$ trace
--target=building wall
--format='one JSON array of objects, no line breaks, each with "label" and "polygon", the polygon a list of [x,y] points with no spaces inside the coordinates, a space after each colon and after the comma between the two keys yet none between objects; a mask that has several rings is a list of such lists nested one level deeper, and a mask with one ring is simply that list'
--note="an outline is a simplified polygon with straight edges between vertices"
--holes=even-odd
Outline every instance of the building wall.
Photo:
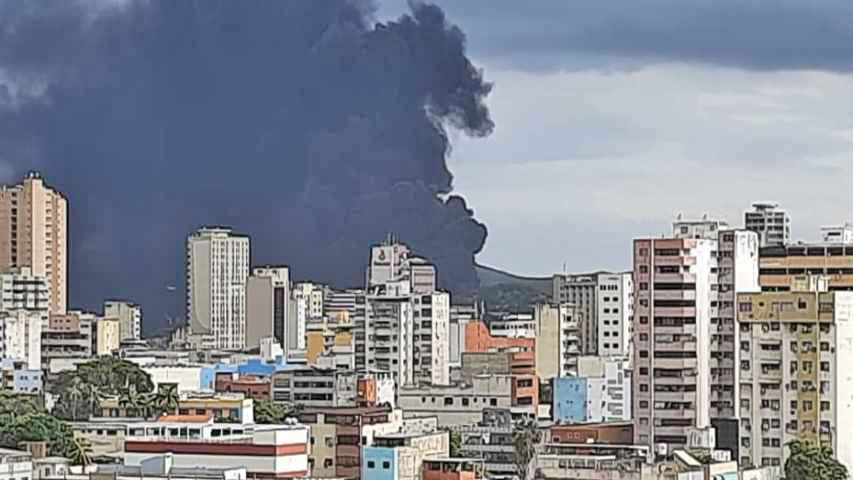
[{"label": "building wall", "polygon": [[[437,417],[440,425],[449,425],[474,423],[481,419],[483,408],[509,408],[513,406],[512,397],[512,376],[481,376],[474,378],[472,386],[429,386],[402,388],[398,390],[398,405],[403,411],[406,418],[433,416]],[[535,412],[535,407],[530,407],[531,412]]]},{"label": "building wall", "polygon": [[120,323],[120,340],[123,341],[141,338],[141,332],[142,310],[140,306],[127,301],[115,300],[109,300],[104,303],[104,318],[118,318]]},{"label": "building wall", "polygon": [[398,467],[396,450],[392,448],[369,447],[363,449],[361,478],[373,480],[400,480],[397,471]]},{"label": "building wall", "polygon": [[42,365],[42,344],[41,340],[42,332],[42,327],[46,319],[46,314],[35,311],[16,310],[0,312],[0,359],[9,358],[25,362],[28,369],[40,369]]},{"label": "building wall", "polygon": [[246,338],[246,283],[249,275],[250,253],[249,237],[233,234],[229,227],[202,227],[187,239],[187,316],[193,334],[213,334],[216,349],[243,349]]},{"label": "building wall", "polygon": [[114,352],[118,351],[120,344],[120,322],[118,318],[100,318],[96,320],[95,327],[97,332],[95,353],[98,355],[110,355]]},{"label": "building wall", "polygon": [[[155,388],[161,384],[176,384],[179,393],[183,392],[198,391],[204,389],[212,389],[212,382],[205,385],[202,380],[204,367],[198,366],[160,366],[149,365],[140,367],[152,378]],[[211,369],[211,379],[213,378]]]},{"label": "building wall", "polygon": [[584,444],[588,443],[605,444],[628,445],[633,444],[633,425],[629,422],[621,422],[623,423],[601,424],[567,425],[555,425],[550,428],[551,441],[555,443]]},{"label": "building wall", "polygon": [[493,350],[511,349],[532,350],[535,346],[535,340],[527,338],[512,338],[492,336],[484,321],[471,321],[466,324],[464,333],[465,345],[463,353],[486,352]]},{"label": "building wall", "polygon": [[559,377],[553,379],[553,389],[552,416],[555,421],[561,421],[571,423],[581,423],[587,421],[587,406],[588,396],[587,379],[576,377]]},{"label": "building wall", "polygon": [[32,172],[19,184],[9,187],[4,187],[0,193],[0,269],[15,266],[31,267],[33,274],[46,279],[49,291],[49,312],[55,314],[64,314],[67,308],[67,200],[58,192],[46,186],[42,178],[38,173]]}]

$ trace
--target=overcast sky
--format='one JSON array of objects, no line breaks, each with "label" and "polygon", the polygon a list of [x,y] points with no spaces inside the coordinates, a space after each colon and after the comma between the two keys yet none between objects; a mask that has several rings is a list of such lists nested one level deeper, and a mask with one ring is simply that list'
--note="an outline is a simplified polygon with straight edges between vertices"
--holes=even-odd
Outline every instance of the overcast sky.
[{"label": "overcast sky", "polygon": [[[490,0],[438,0],[449,16],[467,35],[470,55],[496,86],[487,101],[497,128],[488,139],[455,138],[450,164],[455,186],[490,232],[478,261],[522,274],[546,275],[561,270],[565,261],[569,271],[629,268],[631,238],[665,233],[677,212],[694,217],[707,213],[741,226],[743,212],[754,200],[775,200],[791,212],[794,239],[817,240],[820,226],[853,219],[850,209],[851,165],[853,149],[853,76],[853,3],[845,1],[804,2],[796,0],[764,2],[746,0],[597,2]],[[393,18],[406,9],[404,0],[383,0],[378,13],[380,19]]]}]

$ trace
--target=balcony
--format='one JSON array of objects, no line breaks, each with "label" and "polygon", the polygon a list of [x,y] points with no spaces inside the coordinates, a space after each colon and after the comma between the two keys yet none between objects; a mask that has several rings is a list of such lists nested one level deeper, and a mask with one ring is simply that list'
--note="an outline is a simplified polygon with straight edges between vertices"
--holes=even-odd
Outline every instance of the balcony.
[{"label": "balcony", "polygon": [[662,402],[694,402],[696,399],[696,392],[655,392],[654,397],[655,401]]},{"label": "balcony", "polygon": [[696,358],[676,358],[672,359],[666,358],[657,358],[654,360],[656,368],[669,369],[680,369],[697,368],[698,363]]},{"label": "balcony", "polygon": [[661,317],[679,317],[694,318],[696,315],[696,307],[655,307],[654,310],[656,316]]},{"label": "balcony", "polygon": [[696,283],[696,275],[688,273],[655,273],[654,278],[655,282],[660,283]]},{"label": "balcony", "polygon": [[697,347],[697,343],[695,341],[691,341],[685,340],[686,341],[681,341],[662,343],[655,343],[654,350],[660,352],[675,352],[692,351],[696,351]]},{"label": "balcony", "polygon": [[695,290],[655,290],[655,300],[696,300],[696,294]]}]

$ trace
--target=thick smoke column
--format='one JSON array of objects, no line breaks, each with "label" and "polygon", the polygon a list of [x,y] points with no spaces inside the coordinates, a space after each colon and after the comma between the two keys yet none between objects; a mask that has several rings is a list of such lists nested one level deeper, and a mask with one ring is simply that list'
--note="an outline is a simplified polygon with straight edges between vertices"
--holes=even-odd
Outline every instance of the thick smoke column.
[{"label": "thick smoke column", "polygon": [[297,276],[351,287],[362,282],[368,247],[392,232],[438,265],[441,286],[461,292],[477,284],[473,261],[487,234],[460,197],[452,196],[452,178],[445,161],[450,149],[445,126],[481,137],[494,128],[483,102],[491,87],[465,55],[465,37],[436,6],[413,4],[411,14],[389,23],[370,26],[371,4],[339,0],[249,1],[99,0],[39,1],[0,0],[0,163],[9,182],[32,168],[43,171],[49,182],[67,194],[71,207],[71,297],[73,305],[95,308],[105,296],[126,296],[144,304],[148,327],[162,325],[164,314],[183,315],[183,296],[166,291],[165,284],[184,285],[184,239],[191,230],[203,224],[229,224],[253,237],[253,263],[289,263]]}]

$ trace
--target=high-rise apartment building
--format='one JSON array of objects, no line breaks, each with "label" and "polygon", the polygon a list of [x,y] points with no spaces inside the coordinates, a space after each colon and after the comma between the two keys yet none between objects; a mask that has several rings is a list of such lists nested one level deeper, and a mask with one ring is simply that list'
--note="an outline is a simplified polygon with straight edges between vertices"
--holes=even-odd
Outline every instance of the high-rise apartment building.
[{"label": "high-rise apartment building", "polygon": [[295,322],[296,326],[298,343],[297,348],[301,349],[305,349],[305,337],[306,327],[312,319],[318,319],[323,316],[324,308],[324,298],[325,286],[316,283],[306,282],[301,282],[294,285],[292,294],[296,315]]},{"label": "high-rise apartment building", "polygon": [[430,293],[437,289],[437,276],[435,266],[431,264],[422,258],[412,255],[408,246],[399,242],[394,237],[389,237],[383,244],[372,246],[369,266],[367,270],[367,289],[379,288],[388,289],[395,289],[398,293],[409,292],[421,294]]},{"label": "high-rise apartment building", "polygon": [[250,255],[250,240],[248,236],[236,234],[228,227],[201,227],[187,238],[187,316],[192,334],[198,335],[209,334],[213,336],[215,348],[236,350],[244,348],[246,337],[246,286],[249,275]]},{"label": "high-rise apartment building", "polygon": [[[246,296],[246,339],[245,348],[259,348],[262,339],[266,337],[274,337],[285,353],[298,348],[299,332],[297,332],[290,316],[290,283],[289,268],[285,266],[265,266],[252,268],[252,275],[247,279]],[[304,346],[304,328],[302,332]]]},{"label": "high-rise apartment building", "polygon": [[137,340],[141,338],[142,307],[138,305],[124,300],[107,300],[104,304],[104,318],[114,318],[119,319],[120,341],[131,340]]},{"label": "high-rise apartment building", "polygon": [[838,243],[799,243],[783,246],[765,247],[760,249],[759,269],[759,282],[763,291],[789,291],[792,279],[801,275],[820,275],[825,277],[830,291],[845,290],[853,290],[853,245]]},{"label": "high-rise apartment building", "polygon": [[740,439],[739,452],[741,465],[784,465],[787,458],[786,443],[795,439],[812,441],[831,446],[840,461],[847,466],[853,465],[853,404],[851,398],[853,379],[847,369],[853,360],[853,292],[827,292],[825,279],[793,278],[791,291],[738,294],[737,316],[740,333],[740,374],[739,387]]},{"label": "high-rise apartment building", "polygon": [[566,303],[536,304],[534,310],[534,321],[536,326],[535,349],[536,359],[535,363],[536,373],[541,380],[548,380],[555,377],[576,376],[578,372],[578,358],[582,355],[581,348],[581,321],[582,315],[575,305]]},{"label": "high-rise apartment building", "polygon": [[780,209],[778,203],[772,202],[757,202],[752,204],[753,210],[744,212],[745,229],[758,233],[760,246],[783,246],[789,244],[791,239],[790,225],[791,221],[787,211]]},{"label": "high-rise apartment building", "polygon": [[634,362],[633,401],[635,444],[681,448],[687,445],[690,431],[710,427],[710,360],[712,305],[717,272],[717,241],[701,238],[671,238],[667,239],[638,239],[634,241]]},{"label": "high-rise apartment building", "polygon": [[[717,285],[711,288],[716,288],[717,298],[712,298],[711,304],[712,312],[716,312],[711,321],[711,359],[710,363],[711,389],[710,415],[712,420],[737,418],[738,390],[738,356],[739,332],[736,325],[736,296],[741,293],[760,292],[758,281],[758,262],[759,254],[758,237],[756,233],[748,230],[723,230],[718,232],[717,273]],[[722,432],[718,432],[718,439],[724,438]],[[735,445],[731,445],[730,449],[734,450]]]},{"label": "high-rise apartment building", "polygon": [[67,308],[67,201],[62,195],[45,184],[40,174],[31,171],[21,183],[13,186],[5,186],[0,189],[0,269],[11,267],[29,267],[32,275],[43,278],[47,281],[49,299],[48,308],[51,314],[63,314]]},{"label": "high-rise apartment building", "polygon": [[558,274],[553,276],[553,301],[557,303],[566,303],[574,305],[578,310],[581,329],[581,349],[583,354],[604,356],[619,355],[627,355],[629,351],[633,303],[632,273],[628,272],[622,273],[597,272],[589,274]]}]

